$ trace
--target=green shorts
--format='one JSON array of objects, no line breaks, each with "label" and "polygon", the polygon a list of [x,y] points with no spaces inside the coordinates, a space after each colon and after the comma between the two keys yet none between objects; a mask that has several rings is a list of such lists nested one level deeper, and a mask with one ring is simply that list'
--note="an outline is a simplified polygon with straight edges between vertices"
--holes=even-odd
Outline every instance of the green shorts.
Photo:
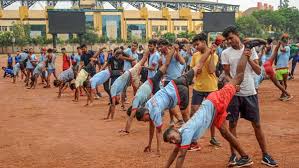
[{"label": "green shorts", "polygon": [[288,69],[278,69],[280,70],[276,70],[276,76],[277,80],[281,80],[279,81],[283,80],[283,75],[288,74]]}]

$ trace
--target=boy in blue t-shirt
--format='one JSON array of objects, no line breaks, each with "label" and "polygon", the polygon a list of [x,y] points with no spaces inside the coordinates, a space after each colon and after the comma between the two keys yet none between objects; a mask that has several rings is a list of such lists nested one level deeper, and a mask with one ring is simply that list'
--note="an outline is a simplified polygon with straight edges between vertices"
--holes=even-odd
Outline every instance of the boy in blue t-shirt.
[{"label": "boy in blue t-shirt", "polygon": [[7,64],[7,69],[11,69],[12,71],[13,67],[13,58],[10,53],[8,53]]},{"label": "boy in blue t-shirt", "polygon": [[4,77],[8,76],[12,78],[14,77],[14,74],[12,69],[4,67],[2,67],[2,70],[4,70],[4,74],[3,78],[6,78]]}]

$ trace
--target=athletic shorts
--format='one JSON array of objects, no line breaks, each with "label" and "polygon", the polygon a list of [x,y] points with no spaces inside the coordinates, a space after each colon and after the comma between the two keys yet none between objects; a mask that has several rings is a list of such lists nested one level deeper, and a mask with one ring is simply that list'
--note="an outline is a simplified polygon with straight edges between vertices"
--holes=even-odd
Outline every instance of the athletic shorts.
[{"label": "athletic shorts", "polygon": [[113,84],[112,83],[111,90],[110,89],[111,96],[112,98],[121,94],[125,88],[126,86],[130,81],[130,72],[128,71],[127,70],[124,74],[117,78]]},{"label": "athletic shorts", "polygon": [[48,69],[48,74],[54,73],[55,71],[55,69]]},{"label": "athletic shorts", "polygon": [[206,99],[211,101],[213,104],[216,110],[216,114],[214,118],[213,124],[219,129],[221,127],[227,116],[227,109],[232,99],[236,92],[236,89],[234,85],[230,84],[226,84],[223,88],[217,91],[210,93]]},{"label": "athletic shorts", "polygon": [[257,95],[254,95],[250,96],[234,96],[231,101],[227,111],[228,111],[228,114],[227,119],[231,122],[237,121],[239,118],[240,117],[252,122],[259,123],[260,119],[259,112],[259,108],[258,97]]},{"label": "athletic shorts", "polygon": [[286,69],[280,69],[276,70],[276,79],[282,81],[283,80],[283,76],[287,74],[288,74],[289,71],[288,68],[284,68]]},{"label": "athletic shorts", "polygon": [[211,92],[203,92],[197,91],[193,89],[192,100],[191,105],[201,105],[203,101]]},{"label": "athletic shorts", "polygon": [[14,65],[13,68],[13,72],[14,76],[16,76],[20,70],[20,64],[18,63]]},{"label": "athletic shorts", "polygon": [[266,61],[263,65],[265,72],[269,77],[273,77],[275,74],[275,73],[272,66],[273,62],[273,60],[270,60],[270,59]]},{"label": "athletic shorts", "polygon": [[180,99],[180,108],[181,110],[185,110],[188,107],[189,103],[189,86],[192,82],[194,76],[194,72],[195,71],[191,70],[186,73],[178,78],[174,80],[173,80],[177,87]]},{"label": "athletic shorts", "polygon": [[108,69],[103,71],[102,71],[95,75],[90,79],[91,87],[93,89],[94,89],[98,86],[103,84],[104,83],[110,78],[111,74],[109,70]]},{"label": "athletic shorts", "polygon": [[77,76],[76,81],[75,79],[75,84],[76,88],[81,87],[79,86],[83,86],[83,82],[87,79],[89,74],[83,69],[81,69]]}]

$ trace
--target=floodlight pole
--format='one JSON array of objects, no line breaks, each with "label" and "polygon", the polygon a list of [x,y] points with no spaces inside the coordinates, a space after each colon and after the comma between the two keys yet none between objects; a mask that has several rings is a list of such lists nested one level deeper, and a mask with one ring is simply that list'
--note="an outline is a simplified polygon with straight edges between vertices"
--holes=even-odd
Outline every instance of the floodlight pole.
[{"label": "floodlight pole", "polygon": [[54,34],[53,32],[52,36],[53,44],[53,48],[56,48],[56,43],[57,45],[56,41],[57,43],[57,34]]},{"label": "floodlight pole", "polygon": [[80,47],[83,43],[82,44],[83,34],[81,33],[78,34]]}]

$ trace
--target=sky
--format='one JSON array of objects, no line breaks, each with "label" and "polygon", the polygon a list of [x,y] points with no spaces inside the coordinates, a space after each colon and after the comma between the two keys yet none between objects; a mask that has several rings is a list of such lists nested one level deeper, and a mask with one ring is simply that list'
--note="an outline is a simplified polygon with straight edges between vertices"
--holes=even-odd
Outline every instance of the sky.
[{"label": "sky", "polygon": [[[229,4],[240,5],[240,10],[243,11],[251,7],[256,7],[258,2],[268,3],[270,5],[274,6],[274,9],[277,9],[279,5],[280,1],[281,0],[218,0],[219,3],[225,3]],[[46,4],[46,2],[45,1],[41,1],[34,4],[30,9],[35,10],[45,9],[44,8]],[[56,8],[70,8],[71,6],[71,2],[58,2],[56,6]],[[17,2],[11,5],[4,9],[10,10],[15,9],[16,9],[20,6],[20,2]],[[299,0],[289,0],[289,4],[290,6],[294,6],[297,8],[299,8]],[[126,3],[123,3],[123,7],[128,10],[136,10],[136,8],[135,8],[130,5]],[[104,8],[107,9],[113,9],[113,8],[108,2],[104,3]],[[158,10],[150,6],[147,6],[149,10]],[[217,0],[216,0],[210,0],[208,1],[217,2]]]}]

